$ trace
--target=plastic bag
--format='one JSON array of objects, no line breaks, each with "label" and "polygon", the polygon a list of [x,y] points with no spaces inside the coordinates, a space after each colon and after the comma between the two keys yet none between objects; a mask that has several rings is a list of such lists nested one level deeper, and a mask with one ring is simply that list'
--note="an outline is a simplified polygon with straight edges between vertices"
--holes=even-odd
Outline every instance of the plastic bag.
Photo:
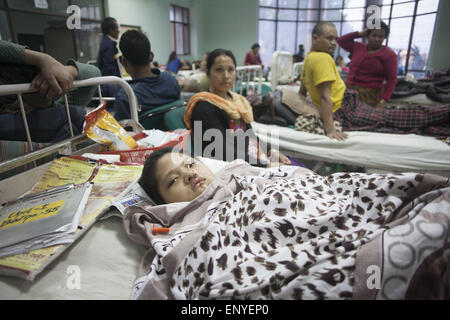
[{"label": "plastic bag", "polygon": [[84,125],[84,133],[91,139],[101,144],[108,146],[108,149],[113,151],[118,150],[125,150],[134,149],[138,147],[137,143],[117,121],[110,113],[105,110],[106,104],[106,100],[104,103],[86,115]]}]

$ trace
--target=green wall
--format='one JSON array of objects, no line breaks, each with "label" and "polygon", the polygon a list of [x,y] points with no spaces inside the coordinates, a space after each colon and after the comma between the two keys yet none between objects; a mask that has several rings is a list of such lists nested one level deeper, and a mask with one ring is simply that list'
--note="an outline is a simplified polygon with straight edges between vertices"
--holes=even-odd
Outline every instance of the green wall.
[{"label": "green wall", "polygon": [[[192,55],[197,55],[197,27],[195,7],[193,3],[197,0],[129,0],[125,1],[121,0],[107,0],[107,15],[116,18],[119,24],[140,26],[143,32],[149,37],[155,57],[154,60],[165,64],[171,52],[171,41],[169,15],[169,5],[172,4],[190,8],[191,18],[191,47]],[[184,56],[181,58],[191,59],[191,56]]]},{"label": "green wall", "polygon": [[449,17],[450,13],[450,1],[446,0],[441,0],[440,3],[436,20],[435,29],[433,37],[432,45],[430,49],[430,56],[428,64],[428,68],[434,70],[444,70],[450,68],[450,43],[449,39],[450,27],[450,21]]},{"label": "green wall", "polygon": [[169,4],[179,5],[190,9],[191,55],[180,57],[192,60],[201,59],[204,52],[220,47],[232,50],[236,57],[238,65],[242,65],[245,54],[253,43],[257,42],[258,0],[126,0],[107,0],[106,10],[108,15],[117,19],[119,24],[134,25],[140,26],[150,39],[152,46],[152,50],[155,54],[155,60],[165,64],[171,50],[171,41],[169,15]]},{"label": "green wall", "polygon": [[202,5],[203,27],[201,37],[203,40],[203,52],[210,51],[217,48],[222,48],[232,50],[237,60],[237,65],[243,65],[246,52],[250,50],[250,48],[258,39],[258,0],[199,0]]}]

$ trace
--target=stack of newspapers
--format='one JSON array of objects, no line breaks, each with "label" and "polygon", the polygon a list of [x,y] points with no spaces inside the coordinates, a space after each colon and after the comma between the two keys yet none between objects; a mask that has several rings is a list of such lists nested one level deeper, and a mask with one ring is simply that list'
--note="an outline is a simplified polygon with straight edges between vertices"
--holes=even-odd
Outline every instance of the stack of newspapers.
[{"label": "stack of newspapers", "polygon": [[19,254],[33,250],[60,244],[65,244],[72,243],[85,207],[92,189],[92,183],[84,183],[78,185],[70,184],[28,195],[13,202],[4,204],[0,211],[0,257]]}]

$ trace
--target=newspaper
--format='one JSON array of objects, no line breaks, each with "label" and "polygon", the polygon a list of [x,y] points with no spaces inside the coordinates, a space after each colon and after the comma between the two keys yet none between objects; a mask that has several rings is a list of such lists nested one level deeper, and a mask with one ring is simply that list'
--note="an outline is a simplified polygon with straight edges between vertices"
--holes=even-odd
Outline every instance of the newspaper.
[{"label": "newspaper", "polygon": [[32,194],[10,203],[6,204],[0,211],[0,257],[27,252],[32,250],[59,244],[65,244],[73,242],[75,233],[77,229],[89,195],[92,189],[92,183],[85,183],[80,185],[71,184]]},{"label": "newspaper", "polygon": [[[149,206],[153,206],[154,202],[150,200],[150,199],[142,188],[139,184],[137,180],[131,184],[122,197],[118,197],[118,199],[113,202],[112,206],[116,208],[120,214],[120,217],[122,217],[126,209],[131,206],[139,206],[144,208]],[[117,211],[114,212],[117,214]]]},{"label": "newspaper", "polygon": [[[93,183],[92,189],[79,223],[78,228],[75,234],[75,240],[83,235],[111,206],[116,199],[123,197],[130,185],[140,177],[142,170],[142,165],[130,164],[110,164],[100,161],[94,161],[81,157],[72,156],[55,159],[31,191],[33,193],[43,191],[70,183],[77,184],[81,184],[87,182]],[[0,258],[0,275],[6,275],[19,277],[31,281],[51,262],[55,259],[65,250],[68,245],[60,244],[41,249],[33,250],[29,252]]]}]

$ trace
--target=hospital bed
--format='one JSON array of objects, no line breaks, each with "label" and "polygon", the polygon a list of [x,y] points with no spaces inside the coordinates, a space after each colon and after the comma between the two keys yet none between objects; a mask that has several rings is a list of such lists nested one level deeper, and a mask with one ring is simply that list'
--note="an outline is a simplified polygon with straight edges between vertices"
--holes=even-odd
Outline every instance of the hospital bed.
[{"label": "hospital bed", "polygon": [[256,93],[262,94],[263,86],[263,71],[261,66],[255,65],[250,66],[242,66],[236,67],[236,81],[233,88],[233,91],[238,93],[244,95],[245,90],[251,90]]},{"label": "hospital bed", "polygon": [[[263,124],[255,122],[252,126],[258,136],[265,137],[271,134],[279,136],[279,147],[282,152],[297,158],[316,161],[317,169],[325,163],[334,163],[350,165],[365,168],[369,171],[401,171],[430,172],[450,176],[450,147],[445,143],[434,138],[412,134],[406,135],[377,133],[373,132],[347,132],[350,138],[344,142],[331,141],[329,137],[302,132],[289,128]],[[282,90],[286,89],[298,91],[300,86],[288,84],[301,68],[303,64],[292,65],[292,55],[288,52],[277,51],[273,53],[272,62],[271,86],[273,90]],[[412,98],[408,98],[405,102],[400,99],[395,100],[395,103],[410,104]]]},{"label": "hospital bed", "polygon": [[274,146],[278,146],[281,152],[296,158],[315,161],[318,166],[312,170],[317,171],[323,163],[342,164],[366,169],[367,172],[420,172],[433,173],[450,177],[450,146],[438,139],[412,134],[405,135],[368,132],[347,132],[349,138],[345,141],[332,140],[326,136],[297,131],[290,128],[253,122],[252,127],[256,134],[264,141],[272,142]]},{"label": "hospital bed", "polygon": [[[81,299],[85,300],[100,299],[112,300],[121,299],[129,299],[132,287],[142,258],[147,250],[129,239],[125,232],[121,218],[114,214],[112,208],[100,216],[97,221],[87,228],[83,230],[81,235],[63,251],[58,253],[46,267],[31,281],[9,276],[0,276],[0,299],[6,300],[21,299],[39,300],[44,299]],[[98,153],[102,150],[100,144],[93,143],[76,151],[76,147],[90,140],[85,134],[81,134],[39,150],[34,151],[19,158],[8,160],[0,163],[0,173],[19,167],[26,163],[35,161],[51,154],[70,155],[76,156],[86,153]],[[16,199],[31,189],[52,163],[49,162],[0,181],[0,204]],[[130,103],[131,119],[121,121],[122,126],[130,126],[133,130],[133,134],[139,132],[143,129],[139,121],[137,101],[131,88],[127,82],[117,77],[101,77],[75,82],[74,87],[88,86],[106,84],[119,84],[126,90]],[[13,94],[22,94],[31,91],[28,84],[0,86],[0,95]],[[214,173],[225,166],[226,162],[200,158]],[[172,112],[179,113],[183,109],[171,107],[163,117],[173,128],[178,127],[177,123],[170,124],[171,119],[166,116]],[[79,270],[80,280],[79,284],[74,286],[71,276],[74,269]]]},{"label": "hospital bed", "polygon": [[[127,237],[123,228],[121,219],[115,217],[102,221],[97,221],[80,232],[80,237],[66,249],[55,254],[50,263],[35,277],[33,282],[9,276],[0,276],[0,299],[128,299],[138,266],[143,253],[143,248],[135,245]],[[26,163],[33,162],[52,154],[67,155],[80,155],[86,153],[97,153],[102,150],[98,144],[88,143],[88,137],[83,134],[76,136],[72,134],[71,138],[65,140],[31,152],[18,158],[6,160],[0,163],[0,173],[19,167]],[[0,181],[0,204],[16,199],[32,188],[51,163],[49,162]],[[122,86],[128,94],[131,110],[131,118],[120,123],[133,128],[133,132],[139,132],[144,128],[138,123],[137,102],[135,96],[129,84],[122,79],[115,77],[100,77],[74,82],[74,87],[90,86],[104,84],[117,84]],[[21,102],[21,95],[31,91],[27,83],[17,85],[0,85],[0,95],[17,94]],[[81,285],[78,289],[70,285],[70,271],[74,266],[80,269]],[[28,142],[31,146],[31,137],[27,129]],[[23,103],[20,103],[21,111],[24,115]],[[24,122],[25,128],[29,126]],[[81,149],[77,149],[81,144]]]},{"label": "hospital bed", "polygon": [[[71,299],[80,300],[126,300],[130,298],[131,290],[139,268],[140,261],[146,252],[145,248],[130,240],[126,234],[122,223],[122,219],[116,216],[97,220],[90,229],[41,272],[32,282],[12,277],[0,276],[0,299],[5,300],[25,299],[38,300],[67,300]],[[0,182],[0,188],[4,190],[13,180],[15,185],[19,184],[23,190],[31,186],[47,167],[45,166],[33,169],[13,179]],[[214,171],[218,171],[226,163],[207,159],[202,159]],[[71,281],[74,268],[80,271],[80,281],[77,287]]]},{"label": "hospital bed", "polygon": [[296,63],[294,68],[293,58],[291,53],[282,51],[275,51],[272,56],[271,65],[270,78],[270,82],[272,90],[275,90],[279,88],[279,86],[283,86],[291,84],[295,79],[297,75],[301,73],[301,67],[304,65],[301,63]]}]

